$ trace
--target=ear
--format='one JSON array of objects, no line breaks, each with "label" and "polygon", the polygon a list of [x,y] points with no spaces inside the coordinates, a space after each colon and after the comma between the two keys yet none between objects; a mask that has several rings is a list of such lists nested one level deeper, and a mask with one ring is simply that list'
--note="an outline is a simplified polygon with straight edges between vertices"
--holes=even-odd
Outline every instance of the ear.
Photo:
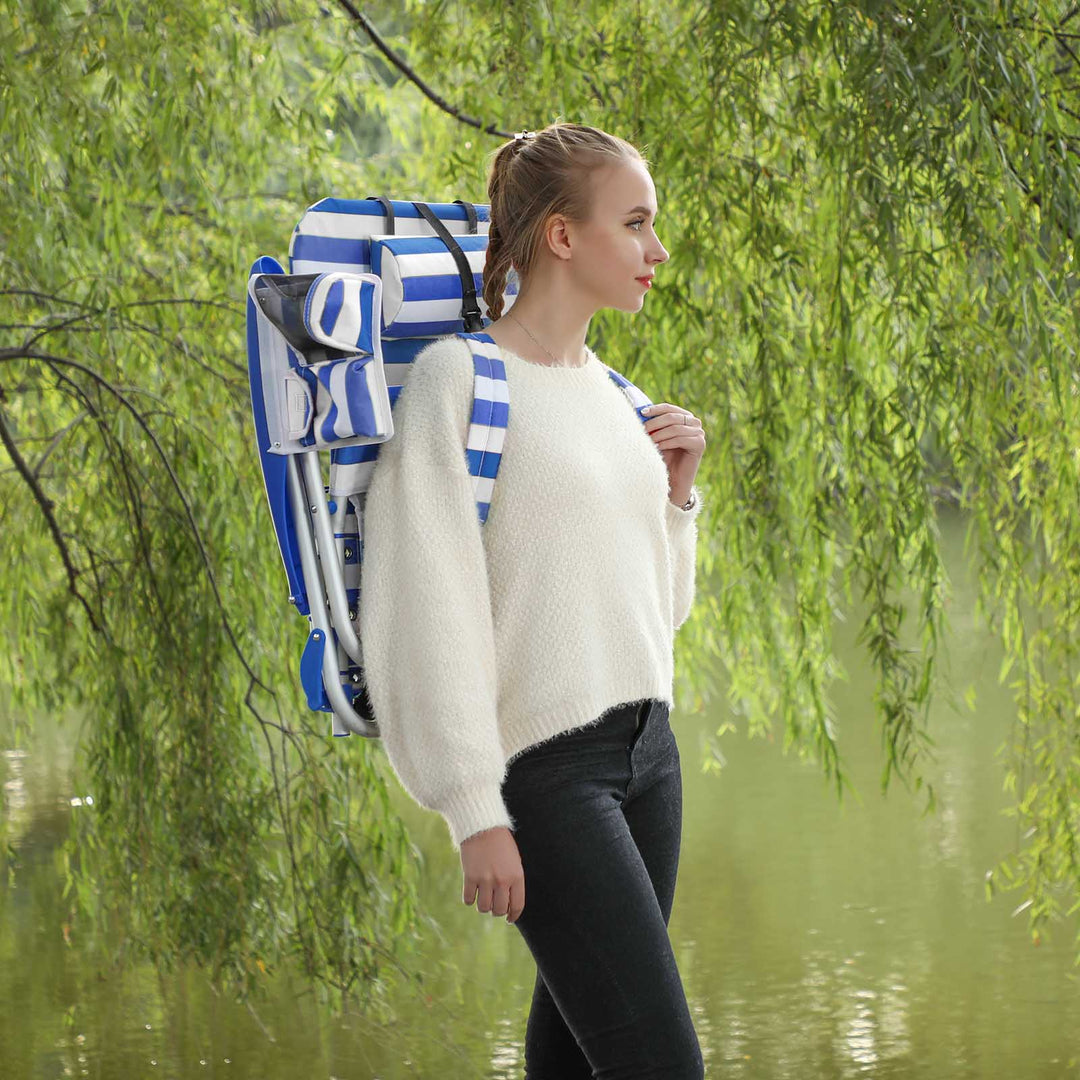
[{"label": "ear", "polygon": [[572,224],[561,214],[552,214],[545,225],[544,237],[549,249],[560,259],[566,259],[571,256],[574,238]]}]

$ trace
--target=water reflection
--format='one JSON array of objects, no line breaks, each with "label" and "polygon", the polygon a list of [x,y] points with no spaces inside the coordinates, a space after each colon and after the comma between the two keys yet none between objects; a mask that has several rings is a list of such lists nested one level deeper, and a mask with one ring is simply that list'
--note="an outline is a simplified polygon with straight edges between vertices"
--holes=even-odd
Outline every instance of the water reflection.
[{"label": "water reflection", "polygon": [[6,777],[3,784],[3,811],[5,819],[14,827],[24,816],[28,798],[25,782],[22,774],[23,764],[28,752],[21,749],[10,749],[2,752]]},{"label": "water reflection", "polygon": [[516,1017],[503,1016],[496,1019],[496,1030],[490,1033],[491,1047],[488,1076],[495,1078],[506,1078],[517,1077],[523,1074],[524,1062],[524,1048],[518,1021]]}]

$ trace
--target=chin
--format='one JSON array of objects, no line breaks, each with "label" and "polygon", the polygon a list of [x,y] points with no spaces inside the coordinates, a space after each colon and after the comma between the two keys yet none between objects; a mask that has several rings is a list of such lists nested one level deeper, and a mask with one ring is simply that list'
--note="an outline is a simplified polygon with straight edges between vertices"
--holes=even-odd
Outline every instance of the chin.
[{"label": "chin", "polygon": [[612,304],[611,306],[619,310],[630,313],[635,313],[640,311],[644,306],[644,300],[645,294],[643,291],[640,296],[636,301],[632,301]]}]

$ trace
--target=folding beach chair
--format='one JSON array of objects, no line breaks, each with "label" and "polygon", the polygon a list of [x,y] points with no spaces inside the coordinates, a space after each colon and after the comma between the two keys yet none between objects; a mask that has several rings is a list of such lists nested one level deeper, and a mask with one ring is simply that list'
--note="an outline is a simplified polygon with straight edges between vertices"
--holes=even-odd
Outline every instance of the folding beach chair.
[{"label": "folding beach chair", "polygon": [[[292,232],[288,274],[272,256],[256,258],[248,278],[247,349],[253,416],[266,493],[289,588],[289,600],[310,623],[301,658],[300,678],[310,709],[332,712],[332,734],[378,737],[379,731],[363,676],[362,646],[358,635],[364,504],[381,443],[393,437],[393,407],[407,382],[413,359],[431,340],[455,333],[471,345],[474,367],[474,398],[466,449],[481,524],[487,521],[509,416],[509,388],[497,345],[482,329],[491,322],[482,295],[482,272],[486,257],[489,206],[456,200],[450,204],[392,200],[378,195],[360,200],[325,198],[308,209]],[[604,365],[640,418],[650,399],[622,375]],[[504,294],[504,311],[512,305],[518,291],[512,281]],[[329,457],[328,483],[324,483],[323,454]]]}]

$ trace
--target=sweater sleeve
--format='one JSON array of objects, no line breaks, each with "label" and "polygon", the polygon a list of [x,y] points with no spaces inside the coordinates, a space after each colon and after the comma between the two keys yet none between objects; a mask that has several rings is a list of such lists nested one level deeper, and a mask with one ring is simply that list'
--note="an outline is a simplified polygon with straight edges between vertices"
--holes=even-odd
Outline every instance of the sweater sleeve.
[{"label": "sweater sleeve", "polygon": [[687,512],[668,501],[665,508],[667,529],[671,556],[673,601],[673,628],[676,632],[690,613],[695,595],[697,530],[696,519],[702,508],[701,491],[695,486],[691,489],[696,498],[696,504]]},{"label": "sweater sleeve", "polygon": [[455,338],[435,340],[417,355],[394,409],[395,435],[381,445],[364,506],[360,609],[360,629],[365,677],[374,713],[390,763],[407,793],[424,808],[438,811],[447,821],[455,851],[468,836],[495,826],[514,827],[500,791],[506,768],[497,726],[496,657],[487,568],[472,476],[468,472],[465,446],[473,399],[473,364],[467,344]]}]

